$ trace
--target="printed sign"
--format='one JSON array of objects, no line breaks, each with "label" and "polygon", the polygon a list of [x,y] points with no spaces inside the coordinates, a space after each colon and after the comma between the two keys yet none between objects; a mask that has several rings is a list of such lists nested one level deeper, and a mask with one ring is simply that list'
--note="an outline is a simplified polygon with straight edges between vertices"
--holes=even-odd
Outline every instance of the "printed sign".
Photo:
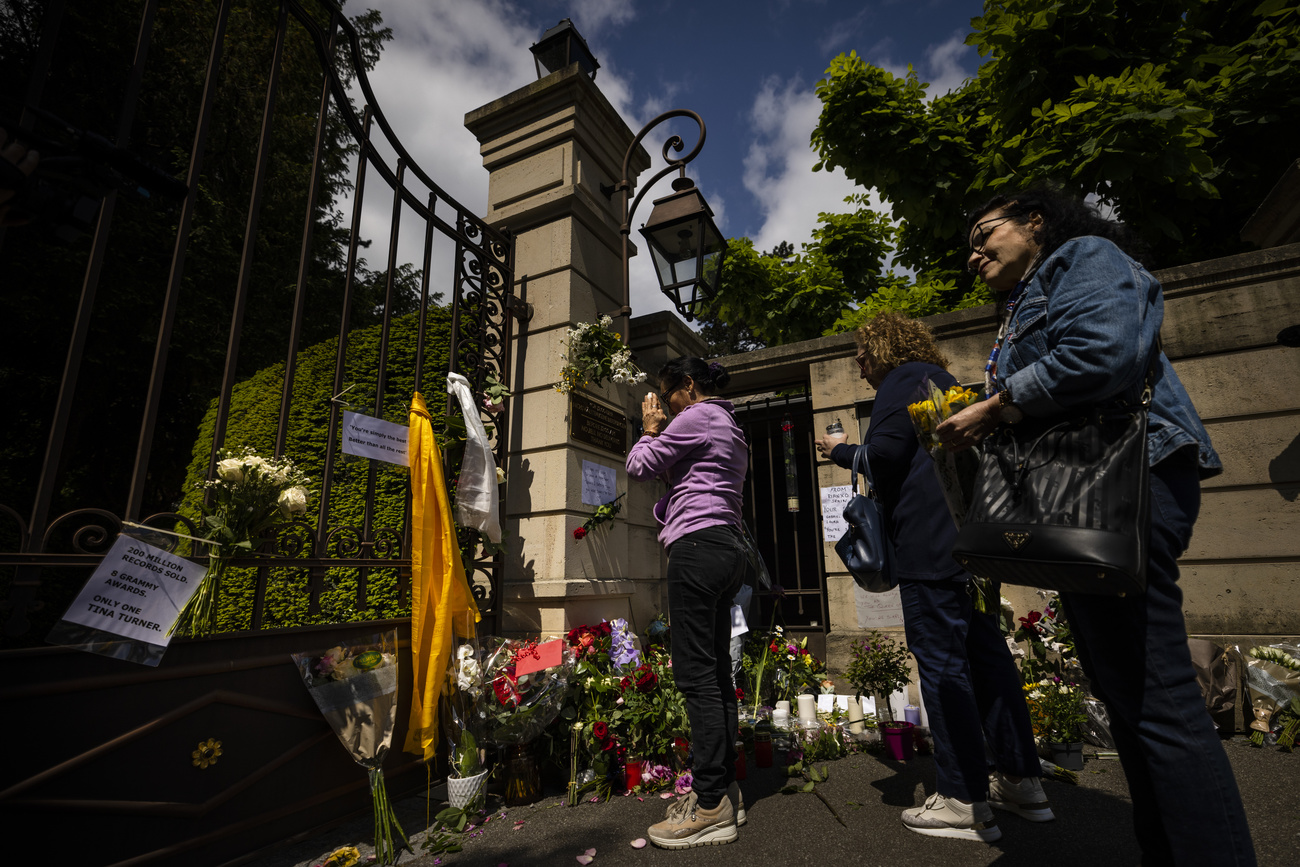
[{"label": "printed sign", "polygon": [[405,425],[397,424],[351,412],[345,411],[343,415],[343,453],[355,455],[409,467],[408,450],[408,438],[409,428]]},{"label": "printed sign", "polygon": [[903,626],[903,613],[900,594],[897,587],[885,593],[869,593],[855,583],[854,592],[859,628],[866,629]]},{"label": "printed sign", "polygon": [[76,599],[63,616],[63,620],[166,648],[171,638],[167,633],[206,572],[206,567],[124,535],[119,537]]},{"label": "printed sign", "polygon": [[590,461],[582,460],[582,485],[581,500],[584,504],[597,506],[606,504],[612,501],[617,497],[616,486],[616,468],[601,465]]},{"label": "printed sign", "polygon": [[847,485],[820,487],[823,534],[825,542],[837,543],[849,527],[843,518],[843,511],[852,497],[852,485]]}]

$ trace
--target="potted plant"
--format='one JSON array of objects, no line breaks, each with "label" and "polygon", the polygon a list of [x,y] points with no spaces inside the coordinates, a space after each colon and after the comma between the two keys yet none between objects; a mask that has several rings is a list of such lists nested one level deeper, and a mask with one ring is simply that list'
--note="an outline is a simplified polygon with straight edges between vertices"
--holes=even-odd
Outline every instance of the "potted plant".
[{"label": "potted plant", "polygon": [[472,644],[465,643],[458,646],[449,666],[447,683],[444,691],[443,724],[449,747],[449,773],[447,784],[449,805],[456,808],[481,807],[484,797],[487,771],[483,766],[476,732],[483,733],[486,715],[480,703],[484,693],[482,669],[477,657],[477,652]]},{"label": "potted plant", "polygon": [[879,724],[886,747],[892,757],[899,760],[910,758],[912,753],[912,724],[894,720],[888,697],[905,687],[911,680],[911,671],[907,661],[911,655],[905,646],[888,636],[874,630],[869,635],[850,644],[851,660],[844,676],[854,688],[859,700],[863,694],[876,697],[877,717],[884,716],[885,721]]},{"label": "potted plant", "polygon": [[1082,729],[1088,718],[1084,709],[1085,692],[1077,685],[1052,677],[1027,686],[1027,698],[1035,731],[1046,743],[1053,755],[1053,761],[1060,767],[1076,771],[1082,769]]}]

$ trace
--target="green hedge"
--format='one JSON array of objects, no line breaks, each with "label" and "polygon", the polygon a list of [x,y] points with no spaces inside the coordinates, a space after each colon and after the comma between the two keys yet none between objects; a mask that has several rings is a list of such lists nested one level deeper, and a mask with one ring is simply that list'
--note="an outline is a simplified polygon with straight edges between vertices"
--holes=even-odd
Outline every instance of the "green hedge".
[{"label": "green hedge", "polygon": [[[371,465],[376,469],[371,533],[388,529],[395,548],[400,541],[409,498],[408,470],[397,465],[342,455],[339,442],[327,443],[337,343],[337,337],[304,350],[297,357],[285,453],[311,477],[311,497],[301,535],[304,556],[312,556],[308,528],[315,529],[326,449],[335,448],[334,476],[330,494],[329,527],[362,527]],[[263,628],[360,621],[410,616],[410,602],[399,603],[396,568],[370,569],[366,577],[366,604],[358,606],[357,593],[360,569],[333,566],[327,570],[319,614],[308,615],[308,569],[272,568],[263,607]],[[343,387],[353,386],[343,397],[355,412],[406,425],[414,389],[418,313],[393,319],[387,350],[387,382],[380,413],[375,411],[381,328],[377,326],[353,332],[348,339]],[[233,388],[224,444],[233,450],[248,446],[269,457],[274,450],[284,377],[283,363],[262,369]],[[428,308],[422,387],[437,432],[442,426],[451,326],[450,307]],[[229,569],[219,601],[218,626],[222,632],[250,629],[257,569]],[[217,402],[214,398],[196,436],[180,513],[197,521],[215,425]],[[331,543],[327,554],[337,554],[338,541]]]}]

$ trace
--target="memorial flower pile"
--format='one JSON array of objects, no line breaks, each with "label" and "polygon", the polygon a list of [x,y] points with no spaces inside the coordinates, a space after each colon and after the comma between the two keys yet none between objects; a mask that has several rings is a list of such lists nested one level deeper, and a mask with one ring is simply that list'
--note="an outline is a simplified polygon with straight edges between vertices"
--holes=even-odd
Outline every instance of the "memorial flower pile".
[{"label": "memorial flower pile", "polygon": [[747,678],[748,689],[746,693],[755,713],[760,702],[792,701],[800,694],[822,692],[822,682],[825,678],[826,668],[823,662],[807,649],[807,637],[796,639],[787,635],[782,626],[776,625],[768,632],[751,632],[745,644],[742,659],[742,669]]},{"label": "memorial flower pile", "polygon": [[559,382],[555,387],[559,393],[568,394],[576,388],[592,385],[601,386],[607,379],[617,384],[638,384],[645,381],[646,375],[632,362],[630,349],[623,345],[621,335],[610,330],[612,319],[602,315],[596,322],[579,323],[566,331],[566,352],[560,356],[565,362],[561,369]]},{"label": "memorial flower pile", "polygon": [[570,675],[574,664],[574,656],[571,651],[562,653],[559,664],[539,670],[520,674],[521,663],[539,659],[538,641],[507,638],[489,639],[489,649],[482,664],[485,688],[486,737],[498,745],[524,745],[536,739],[557,716],[564,704]]},{"label": "memorial flower pile", "polygon": [[214,632],[217,610],[216,599],[221,577],[230,559],[243,554],[251,554],[273,535],[278,525],[306,512],[310,493],[306,486],[311,480],[287,458],[265,459],[248,447],[238,451],[221,449],[216,467],[216,478],[203,484],[206,499],[202,505],[201,537],[209,542],[209,565],[207,573],[171,628],[169,634],[198,637]]}]

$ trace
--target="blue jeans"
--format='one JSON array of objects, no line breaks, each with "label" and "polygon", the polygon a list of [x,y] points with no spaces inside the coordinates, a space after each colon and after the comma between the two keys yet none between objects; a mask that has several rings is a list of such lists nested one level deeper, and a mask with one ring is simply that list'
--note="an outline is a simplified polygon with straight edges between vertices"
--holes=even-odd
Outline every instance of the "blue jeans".
[{"label": "blue jeans", "polygon": [[689,533],[670,545],[667,573],[671,626],[670,639],[674,678],[684,697],[691,728],[693,789],[703,809],[712,809],[720,803],[735,775],[738,702],[736,698],[729,651],[731,626],[730,606],[742,579],[745,560],[737,529],[726,526],[715,526]]},{"label": "blue jeans", "polygon": [[1201,502],[1196,464],[1179,452],[1152,468],[1150,480],[1151,504],[1150,556],[1145,595],[1122,597],[1064,594],[1063,604],[1078,645],[1080,659],[1095,694],[1107,707],[1110,725],[1130,788],[1136,834],[1143,853],[1143,865],[1254,865],[1256,861],[1242,802],[1229,762],[1204,703],[1190,659],[1176,561],[1188,545]]},{"label": "blue jeans", "polygon": [[1040,777],[1041,772],[1020,677],[993,614],[976,612],[965,581],[917,581],[902,579],[899,583],[908,646],[916,660],[922,694],[935,743],[936,789],[939,794],[965,801],[985,801],[988,795],[988,769],[985,740],[998,770],[1015,777]]}]

